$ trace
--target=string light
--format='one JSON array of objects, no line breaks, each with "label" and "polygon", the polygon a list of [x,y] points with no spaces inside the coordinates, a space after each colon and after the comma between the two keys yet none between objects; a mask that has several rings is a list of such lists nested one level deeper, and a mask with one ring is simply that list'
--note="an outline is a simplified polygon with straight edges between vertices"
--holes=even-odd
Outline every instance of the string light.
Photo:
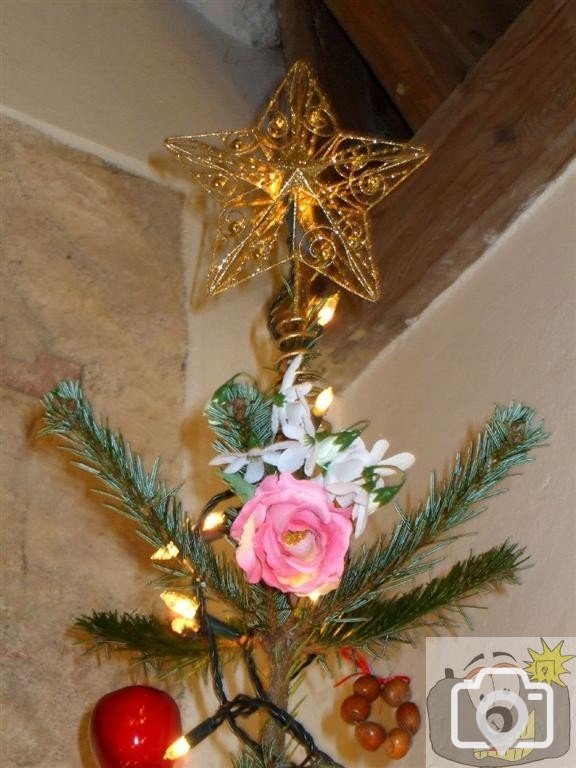
[{"label": "string light", "polygon": [[207,514],[202,523],[202,531],[212,531],[223,526],[226,521],[226,518],[223,512],[219,511],[212,511]]},{"label": "string light", "polygon": [[183,618],[190,620],[194,619],[199,608],[199,604],[197,601],[187,597],[181,593],[169,591],[164,591],[160,596],[168,608]]},{"label": "string light", "polygon": [[340,299],[340,293],[335,293],[327,298],[322,305],[318,313],[317,320],[318,325],[322,327],[326,326],[333,318]]},{"label": "string light", "polygon": [[198,632],[200,628],[198,621],[194,618],[190,619],[179,616],[173,619],[171,623],[171,629],[176,633],[181,635],[190,632]]},{"label": "string light", "polygon": [[164,760],[175,760],[186,755],[190,751],[191,747],[186,738],[183,735],[169,746],[164,755]]},{"label": "string light", "polygon": [[334,396],[333,387],[328,387],[320,392],[315,401],[312,410],[313,414],[318,417],[322,417],[327,411],[333,402]]},{"label": "string light", "polygon": [[160,561],[173,559],[178,556],[179,550],[171,540],[167,545],[161,547],[152,554],[150,558],[152,560],[156,560]]},{"label": "string light", "polygon": [[321,593],[317,590],[315,590],[308,595],[307,594],[308,599],[313,603],[316,603],[319,598],[321,597]]}]

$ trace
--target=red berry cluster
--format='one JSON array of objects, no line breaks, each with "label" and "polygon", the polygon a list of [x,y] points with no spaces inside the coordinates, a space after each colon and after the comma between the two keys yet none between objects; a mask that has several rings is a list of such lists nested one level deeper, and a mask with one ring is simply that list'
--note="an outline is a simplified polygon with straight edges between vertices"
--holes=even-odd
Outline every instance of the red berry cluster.
[{"label": "red berry cluster", "polygon": [[[383,684],[373,675],[365,674],[356,679],[353,686],[353,694],[347,697],[342,703],[340,711],[342,719],[348,723],[355,724],[355,736],[361,747],[369,751],[375,751],[383,745],[389,757],[399,759],[405,756],[411,746],[412,736],[420,729],[421,719],[418,707],[410,700],[410,684],[400,677],[393,678]],[[379,724],[369,720],[372,703],[380,697],[394,709],[397,726],[387,731]]]}]

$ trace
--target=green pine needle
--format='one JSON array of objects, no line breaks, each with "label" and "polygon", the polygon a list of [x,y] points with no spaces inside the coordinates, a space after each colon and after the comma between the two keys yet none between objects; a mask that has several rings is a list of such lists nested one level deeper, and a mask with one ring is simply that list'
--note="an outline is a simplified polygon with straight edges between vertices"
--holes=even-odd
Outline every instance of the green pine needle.
[{"label": "green pine needle", "polygon": [[248,748],[243,750],[238,758],[233,758],[233,763],[234,768],[293,768],[293,763],[286,758],[275,755],[270,749],[265,749],[264,754],[258,754],[254,751]]},{"label": "green pine needle", "polygon": [[[249,749],[243,750],[239,757],[232,759],[232,765],[236,768],[294,768],[295,764],[291,758],[286,753],[282,755],[278,755],[264,746],[264,753],[260,755]],[[312,764],[318,768],[333,768],[334,762],[324,759],[320,759],[319,761]]]},{"label": "green pine needle", "polygon": [[455,611],[461,618],[461,611],[466,608],[465,602],[484,592],[492,590],[503,583],[518,583],[517,574],[528,562],[523,549],[512,543],[507,542],[479,555],[472,555],[466,560],[456,563],[445,576],[433,579],[428,583],[387,600],[374,600],[355,612],[347,612],[345,622],[331,621],[324,624],[318,631],[316,641],[321,646],[329,645],[338,646],[344,645],[363,646],[385,645],[391,641],[407,640],[409,632],[425,626],[452,625]]},{"label": "green pine needle", "polygon": [[103,487],[94,490],[105,499],[104,506],[122,514],[137,523],[140,535],[156,549],[172,541],[179,548],[186,539],[188,528],[181,505],[176,498],[177,489],[169,489],[159,478],[159,460],[155,461],[150,472],[146,471],[141,457],[133,451],[123,438],[96,420],[78,382],[64,381],[42,399],[45,408],[44,425],[40,435],[56,435],[62,440],[64,449],[73,457],[73,464],[99,480]]},{"label": "green pine needle", "polygon": [[184,551],[189,557],[203,577],[212,597],[216,598],[234,608],[241,614],[246,625],[251,627],[260,625],[262,621],[262,606],[264,589],[261,585],[249,585],[244,575],[235,564],[231,562],[222,554],[216,554],[198,531],[194,530],[188,535]]},{"label": "green pine needle", "polygon": [[227,382],[215,392],[205,411],[209,423],[218,439],[214,444],[215,449],[220,453],[245,452],[255,447],[262,447],[270,444],[274,438],[271,427],[272,403],[255,385],[237,376]]},{"label": "green pine needle", "polygon": [[[89,616],[82,616],[75,622],[75,626],[84,636],[84,641],[91,644],[92,650],[121,651],[128,652],[141,664],[152,667],[162,677],[177,671],[182,674],[191,674],[203,670],[209,663],[209,649],[206,641],[197,637],[178,636],[154,617],[130,613],[119,614],[115,612],[95,612]],[[232,645],[224,642],[225,652],[229,657]]]}]

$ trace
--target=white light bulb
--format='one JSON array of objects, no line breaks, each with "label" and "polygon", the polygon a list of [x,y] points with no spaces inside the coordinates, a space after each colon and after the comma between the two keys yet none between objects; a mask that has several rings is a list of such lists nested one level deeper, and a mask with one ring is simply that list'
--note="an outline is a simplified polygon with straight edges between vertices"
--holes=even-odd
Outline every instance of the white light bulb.
[{"label": "white light bulb", "polygon": [[179,616],[172,620],[171,624],[171,628],[175,633],[180,634],[184,634],[187,632],[198,632],[199,628],[199,623],[195,618],[191,619],[186,618]]},{"label": "white light bulb", "polygon": [[313,414],[318,417],[322,417],[326,413],[333,401],[334,396],[333,387],[328,387],[320,392],[315,401],[312,410]]},{"label": "white light bulb", "polygon": [[161,547],[152,554],[150,560],[169,560],[174,558],[178,556],[179,550],[173,542],[169,542],[166,546]]},{"label": "white light bulb", "polygon": [[211,531],[220,527],[226,522],[226,518],[223,512],[213,511],[208,513],[202,522],[202,531]]},{"label": "white light bulb", "polygon": [[197,601],[177,592],[165,591],[160,596],[169,609],[180,616],[186,619],[193,619],[196,615],[199,605]]},{"label": "white light bulb", "polygon": [[337,293],[328,297],[322,305],[317,316],[317,323],[324,328],[332,319],[335,313],[340,297],[341,296]]},{"label": "white light bulb", "polygon": [[190,745],[184,736],[182,736],[177,740],[170,745],[166,751],[164,755],[164,759],[169,760],[175,760],[186,755],[191,749]]}]

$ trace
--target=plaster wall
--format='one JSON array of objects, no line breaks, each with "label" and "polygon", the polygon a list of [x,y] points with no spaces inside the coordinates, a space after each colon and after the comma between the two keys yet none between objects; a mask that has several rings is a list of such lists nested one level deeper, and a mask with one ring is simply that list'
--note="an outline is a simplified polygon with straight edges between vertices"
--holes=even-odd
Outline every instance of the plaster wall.
[{"label": "plaster wall", "polygon": [[[265,344],[252,344],[250,330],[272,288],[270,275],[210,301],[205,296],[205,280],[214,228],[214,212],[203,193],[191,186],[183,168],[161,147],[165,136],[226,130],[249,125],[282,76],[281,51],[240,43],[248,26],[263,29],[274,20],[268,0],[231,5],[226,1],[188,3],[178,0],[10,0],[0,3],[2,67],[1,111],[76,148],[87,150],[119,167],[162,183],[185,189],[188,197],[181,219],[182,255],[187,292],[184,322],[188,323],[190,372],[186,386],[185,431],[190,442],[189,475],[200,483],[200,494],[206,490],[205,474],[194,469],[204,465],[210,456],[210,440],[198,412],[219,382],[241,369],[256,370],[258,360],[266,359]],[[223,336],[216,352],[213,334],[217,327]],[[222,31],[239,32],[238,40]],[[192,495],[194,482],[186,485]]]},{"label": "plaster wall", "polygon": [[[509,229],[480,260],[430,306],[416,322],[377,357],[358,380],[343,393],[332,415],[340,427],[365,418],[371,421],[365,437],[370,444],[381,435],[391,442],[390,454],[408,450],[416,455],[416,465],[408,472],[407,489],[401,502],[408,508],[427,495],[428,475],[434,468],[441,477],[455,455],[489,418],[494,404],[518,400],[533,406],[551,434],[549,445],[536,452],[535,460],[504,484],[510,491],[491,500],[487,511],[461,531],[470,534],[445,551],[446,559],[432,574],[441,574],[455,559],[486,550],[508,538],[527,547],[532,566],[521,574],[521,586],[505,588],[478,601],[489,610],[470,611],[474,629],[462,625],[457,633],[482,637],[516,636],[563,637],[576,635],[575,559],[576,535],[574,500],[576,493],[576,304],[576,165],[572,165]],[[321,723],[317,735],[331,733],[345,765],[381,767],[383,757],[355,752],[351,729],[338,726],[337,707],[347,693],[343,688],[328,692],[331,683],[318,677],[311,680],[310,689],[327,691],[305,703],[302,712],[313,723]],[[382,675],[407,673],[413,680],[414,700],[425,710],[425,642],[422,633],[415,647],[398,647],[377,667]],[[392,504],[371,517],[366,537],[387,529],[396,515]],[[423,768],[425,739],[422,734],[401,764],[407,768]]]},{"label": "plaster wall", "polygon": [[[476,634],[563,634],[576,629],[576,596],[572,588],[576,571],[573,555],[576,533],[573,501],[576,490],[576,444],[576,221],[573,216],[576,199],[576,164],[572,165],[509,229],[486,254],[447,291],[400,337],[381,353],[344,395],[339,418],[348,421],[370,418],[369,439],[382,435],[391,441],[392,451],[410,450],[418,457],[407,482],[410,504],[427,493],[428,475],[433,468],[441,475],[455,455],[490,415],[494,404],[521,401],[533,406],[551,434],[549,446],[536,451],[535,460],[505,484],[509,492],[491,501],[488,512],[473,522],[469,530],[478,531],[476,538],[463,540],[457,547],[460,555],[473,547],[480,550],[507,537],[524,542],[533,558],[534,566],[523,575],[523,585],[491,600],[491,611],[475,615]],[[373,530],[384,527],[395,512],[391,508],[372,517]]]},{"label": "plaster wall", "polygon": [[275,47],[279,45],[280,35],[279,27],[274,0],[184,0],[203,15],[224,32],[244,43],[258,47]]},{"label": "plaster wall", "polygon": [[[178,183],[161,153],[163,139],[168,136],[214,131],[244,126],[250,120],[282,72],[280,50],[252,47],[226,34],[211,23],[190,4],[175,0],[5,0],[0,5],[2,84],[0,99],[4,113],[32,124],[74,146],[91,151],[133,172],[170,183]],[[232,21],[229,4],[218,1],[209,11],[214,20]],[[252,18],[253,25],[266,16],[265,7]]]}]

